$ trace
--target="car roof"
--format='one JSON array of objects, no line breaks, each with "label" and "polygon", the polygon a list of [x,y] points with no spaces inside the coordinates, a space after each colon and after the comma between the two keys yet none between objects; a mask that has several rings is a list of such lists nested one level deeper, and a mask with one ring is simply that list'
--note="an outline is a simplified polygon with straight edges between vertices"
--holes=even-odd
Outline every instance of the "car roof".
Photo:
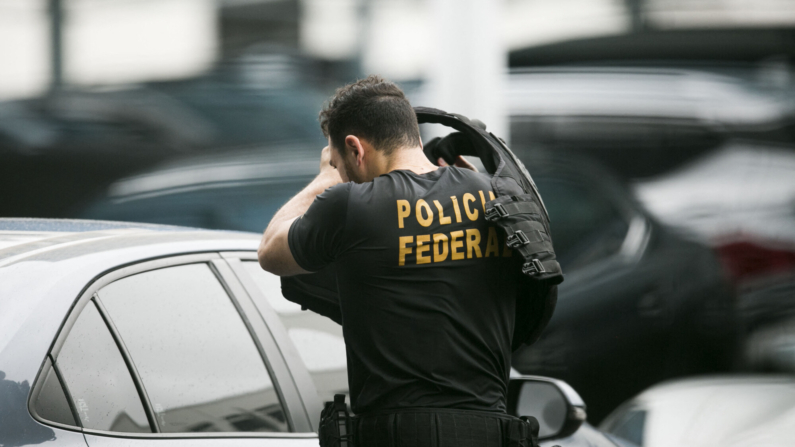
[{"label": "car roof", "polygon": [[129,236],[137,233],[144,234],[155,232],[171,232],[204,231],[208,230],[194,229],[185,227],[128,222],[70,219],[11,218],[0,218],[0,261],[6,258],[44,249],[48,247],[52,250],[56,250],[58,245],[68,242],[87,241],[98,238],[105,238],[112,232]]},{"label": "car roof", "polygon": [[609,64],[616,65],[641,64],[649,66],[714,66],[718,67],[749,66],[753,67],[775,58],[792,60],[795,50],[795,30],[790,26],[737,26],[673,27],[665,29],[645,29],[641,32],[608,34],[601,36],[590,35],[575,39],[570,39],[516,49],[509,53],[509,63],[510,67],[527,66],[543,66],[569,64]]},{"label": "car roof", "polygon": [[795,200],[795,147],[752,141],[732,141],[722,147],[661,176],[636,182],[633,187],[637,197],[662,221],[670,225],[685,227],[697,233],[704,238],[713,240],[720,238],[724,243],[737,237],[741,240],[755,239],[795,245],[795,228],[792,224],[792,211]]},{"label": "car roof", "polygon": [[211,185],[216,188],[242,185],[247,182],[267,180],[274,183],[288,181],[292,179],[312,179],[319,171],[319,159],[316,152],[308,153],[305,148],[295,147],[284,147],[279,152],[271,149],[251,148],[226,152],[222,154],[204,155],[176,159],[150,169],[116,181],[108,187],[108,196],[116,200],[121,200],[166,192],[186,192]]},{"label": "car roof", "polygon": [[186,227],[127,222],[74,219],[28,218],[0,218],[0,233],[21,232],[84,232],[115,229],[129,229],[134,228],[151,230],[156,231],[167,231],[186,230]]},{"label": "car roof", "polygon": [[[7,285],[20,281],[20,270],[32,272],[49,280],[57,280],[80,270],[100,269],[105,270],[140,259],[192,253],[225,251],[256,250],[261,235],[254,233],[231,231],[219,231],[185,227],[126,222],[70,219],[36,219],[0,218],[0,284]],[[0,308],[11,296],[0,294]],[[26,288],[24,283],[19,283],[20,291]],[[98,259],[104,259],[99,265],[94,262]]]},{"label": "car roof", "polygon": [[[0,268],[23,259],[36,260],[45,259],[49,261],[71,259],[101,251],[111,250],[115,247],[142,247],[178,241],[186,241],[195,240],[197,250],[204,240],[230,241],[230,248],[239,246],[241,241],[251,249],[256,248],[251,242],[259,239],[259,234],[236,231],[221,231],[175,226],[128,222],[70,219],[0,218]],[[4,275],[0,269],[0,278]]]},{"label": "car roof", "polygon": [[[130,201],[144,200],[168,195],[207,190],[242,187],[249,185],[274,184],[290,185],[298,190],[317,175],[319,169],[317,153],[297,152],[275,154],[254,149],[231,151],[221,154],[186,157],[116,180],[107,188],[105,196],[96,200],[106,200],[115,206]],[[578,176],[587,175],[594,181],[610,184],[609,175],[597,160],[581,154],[567,154],[561,157],[550,151],[538,150],[518,152],[533,175],[542,174],[546,171],[571,172]]]},{"label": "car roof", "polygon": [[616,67],[552,67],[545,68],[513,70],[504,97],[511,116],[544,117],[609,117],[640,118],[691,121],[712,126],[728,126],[739,129],[750,129],[789,119],[795,110],[795,98],[785,90],[763,87],[738,77],[685,69],[633,68]]}]

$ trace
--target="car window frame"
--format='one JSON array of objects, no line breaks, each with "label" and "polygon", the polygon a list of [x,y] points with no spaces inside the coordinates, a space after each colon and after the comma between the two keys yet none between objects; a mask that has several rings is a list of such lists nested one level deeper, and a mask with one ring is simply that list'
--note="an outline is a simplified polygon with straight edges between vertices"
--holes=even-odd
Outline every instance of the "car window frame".
[{"label": "car window frame", "polygon": [[[28,399],[28,409],[33,418],[43,424],[75,432],[114,438],[155,439],[270,438],[317,438],[308,413],[280,349],[267,324],[236,275],[218,251],[192,254],[176,254],[154,259],[146,259],[114,268],[104,272],[86,286],[71,306],[34,380],[34,385]],[[67,386],[54,364],[72,328],[87,305],[94,301],[123,358],[140,397],[151,427],[158,427],[151,402],[140,387],[141,379],[118,332],[110,319],[100,299],[96,299],[98,291],[113,282],[139,273],[188,264],[204,264],[208,266],[229,297],[261,356],[284,410],[291,432],[284,433],[232,432],[202,433],[127,433],[83,428]],[[35,400],[40,392],[45,378],[50,369],[56,372],[76,422],[73,426],[42,418],[35,410]]]},{"label": "car window frame", "polygon": [[[28,411],[37,421],[52,427],[77,432],[82,432],[82,421],[75,416],[79,413],[74,405],[74,401],[71,399],[71,395],[59,371],[53,367],[53,360],[49,353],[48,353],[31,390],[28,402]],[[43,418],[38,414],[35,404],[44,386],[45,379],[50,371],[54,372],[60,384],[73,418],[75,421],[75,425],[71,425]]]},{"label": "car window frame", "polygon": [[322,407],[313,379],[304,364],[297,349],[290,338],[280,318],[242,264],[242,262],[258,261],[257,252],[239,251],[221,252],[221,255],[248,295],[255,309],[267,324],[271,334],[276,341],[286,365],[293,372],[292,377],[297,390],[301,397],[303,406],[308,415],[314,431],[319,430],[319,417]]}]

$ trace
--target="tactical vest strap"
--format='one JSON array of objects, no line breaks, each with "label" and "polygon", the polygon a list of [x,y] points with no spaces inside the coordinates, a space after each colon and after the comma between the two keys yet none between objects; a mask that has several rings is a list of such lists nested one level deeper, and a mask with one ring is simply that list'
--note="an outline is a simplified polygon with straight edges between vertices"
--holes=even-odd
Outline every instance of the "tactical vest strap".
[{"label": "tactical vest strap", "polygon": [[532,214],[541,215],[541,211],[537,205],[528,201],[513,201],[515,202],[500,203],[496,203],[491,207],[487,207],[485,213],[485,218],[490,221],[496,221],[509,215],[528,214]]},{"label": "tactical vest strap", "polygon": [[530,194],[498,197],[486,204],[486,213],[487,219],[495,223],[505,231],[507,236],[506,244],[520,253],[525,261],[522,268],[522,273],[535,279],[545,280],[551,284],[559,284],[562,280],[561,268],[556,260],[553,245],[543,215],[539,213],[540,208],[535,202],[535,197]]},{"label": "tactical vest strap", "polygon": [[[510,236],[515,235],[518,239],[516,244],[520,245],[524,245],[530,242],[545,241],[550,241],[545,226],[540,222],[536,220],[523,220],[513,219],[514,215],[509,215],[504,218],[497,220],[496,223],[499,224],[502,222],[509,222],[512,232],[506,232],[510,239]],[[510,244],[512,242],[505,241]]]}]

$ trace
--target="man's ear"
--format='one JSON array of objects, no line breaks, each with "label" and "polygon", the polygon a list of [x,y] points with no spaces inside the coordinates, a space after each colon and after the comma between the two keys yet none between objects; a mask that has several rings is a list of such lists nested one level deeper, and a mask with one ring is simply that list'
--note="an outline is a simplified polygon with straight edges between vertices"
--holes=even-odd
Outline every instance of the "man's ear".
[{"label": "man's ear", "polygon": [[353,135],[348,135],[345,139],[345,146],[346,152],[352,155],[355,159],[357,165],[361,165],[362,161],[364,160],[365,154],[365,150],[361,140],[357,137]]}]

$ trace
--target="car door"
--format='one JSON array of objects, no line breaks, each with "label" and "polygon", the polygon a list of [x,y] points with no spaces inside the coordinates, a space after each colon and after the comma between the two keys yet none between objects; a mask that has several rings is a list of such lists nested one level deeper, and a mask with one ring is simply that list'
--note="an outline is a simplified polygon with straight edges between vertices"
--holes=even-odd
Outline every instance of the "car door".
[{"label": "car door", "polygon": [[[303,404],[277,346],[257,312],[247,313],[254,306],[216,253],[160,260],[123,269],[97,281],[76,304],[50,355],[34,402],[60,402],[60,410],[46,412],[46,404],[37,415],[48,423],[82,431],[89,446],[159,445],[288,446],[316,445],[317,441]],[[66,398],[44,399],[52,390],[60,391]],[[64,411],[64,399],[71,411]]]},{"label": "car door", "polygon": [[[307,370],[311,381],[316,389],[320,401],[332,401],[335,394],[348,394],[347,362],[346,349],[341,326],[330,319],[310,311],[303,311],[300,305],[289,301],[282,296],[280,278],[261,269],[257,261],[256,252],[238,252],[223,254],[260,311],[264,315],[278,316],[270,326],[282,325],[285,329],[288,340],[279,343],[296,349],[285,350],[284,354],[288,362],[293,359]],[[319,408],[309,418],[319,418]],[[309,388],[300,385],[300,389]]]}]

